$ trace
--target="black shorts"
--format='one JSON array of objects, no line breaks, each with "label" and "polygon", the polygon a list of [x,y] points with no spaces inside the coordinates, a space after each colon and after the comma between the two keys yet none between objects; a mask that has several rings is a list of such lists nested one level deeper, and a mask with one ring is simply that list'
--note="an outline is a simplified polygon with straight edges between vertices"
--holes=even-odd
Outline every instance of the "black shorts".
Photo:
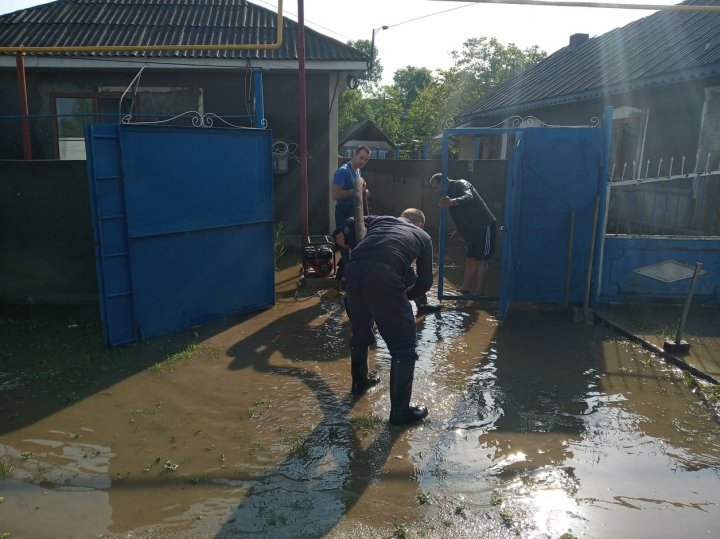
[{"label": "black shorts", "polygon": [[466,257],[478,260],[487,260],[491,258],[495,248],[497,227],[495,220],[484,227],[479,235],[467,244]]}]

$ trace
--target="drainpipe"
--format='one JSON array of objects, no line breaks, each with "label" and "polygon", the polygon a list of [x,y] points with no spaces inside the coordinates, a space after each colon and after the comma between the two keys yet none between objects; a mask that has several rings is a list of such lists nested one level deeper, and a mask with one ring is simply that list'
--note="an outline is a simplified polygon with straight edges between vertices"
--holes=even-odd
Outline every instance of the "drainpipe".
[{"label": "drainpipe", "polygon": [[254,125],[255,128],[266,128],[264,102],[263,77],[263,73],[262,69],[253,69],[253,81],[255,105],[254,110],[255,114]]},{"label": "drainpipe", "polygon": [[301,201],[302,215],[303,237],[309,236],[308,215],[308,181],[307,158],[307,130],[306,107],[306,88],[305,65],[304,22],[304,0],[298,0],[298,41],[297,45],[298,49],[299,69],[299,127],[300,131],[299,136],[301,175]]},{"label": "drainpipe", "polygon": [[28,108],[27,89],[25,71],[24,54],[16,54],[17,81],[18,87],[19,111],[22,116],[21,123],[21,128],[23,147],[23,160],[32,160],[32,156],[30,140],[30,130],[28,114],[29,114]]}]

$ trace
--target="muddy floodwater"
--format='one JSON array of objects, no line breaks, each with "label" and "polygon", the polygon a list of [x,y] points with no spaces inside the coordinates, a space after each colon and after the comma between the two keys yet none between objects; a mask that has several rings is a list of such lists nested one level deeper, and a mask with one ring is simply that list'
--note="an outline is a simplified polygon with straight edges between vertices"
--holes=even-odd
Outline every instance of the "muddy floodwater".
[{"label": "muddy floodwater", "polygon": [[115,350],[103,350],[95,310],[5,310],[0,318],[4,342],[0,378],[0,536],[12,538],[184,537],[433,537],[612,538],[651,537],[720,537],[720,428],[713,410],[696,394],[678,370],[603,326],[572,322],[568,312],[549,309],[515,309],[500,323],[492,305],[445,302],[443,311],[418,319],[419,359],[412,399],[429,407],[429,418],[414,428],[389,427],[389,354],[381,339],[369,358],[383,381],[360,399],[349,393],[349,328],[338,293],[297,289],[297,266],[278,272],[278,304],[269,310]]}]

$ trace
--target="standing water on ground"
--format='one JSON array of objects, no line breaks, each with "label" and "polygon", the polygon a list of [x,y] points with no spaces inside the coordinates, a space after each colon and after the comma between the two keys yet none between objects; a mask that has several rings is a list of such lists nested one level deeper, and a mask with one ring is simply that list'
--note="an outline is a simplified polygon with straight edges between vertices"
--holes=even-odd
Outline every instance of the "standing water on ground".
[{"label": "standing water on ground", "polygon": [[[3,313],[2,329],[12,349],[1,354],[5,366],[22,354],[22,370],[0,369],[0,528],[9,538],[80,537],[485,537],[720,537],[720,428],[713,413],[678,373],[658,358],[603,327],[572,323],[568,313],[548,310],[515,310],[499,323],[490,306],[446,302],[443,310],[418,319],[419,354],[412,399],[429,407],[431,416],[416,427],[389,427],[389,355],[381,338],[369,356],[383,381],[360,399],[350,396],[348,326],[340,300],[328,294],[303,296],[280,290],[277,305],[267,311],[115,351],[102,351],[97,324],[92,317],[54,313],[57,324],[31,325],[17,313]],[[84,382],[81,370],[62,371],[62,364],[81,360],[85,367],[108,370],[103,377]]]}]

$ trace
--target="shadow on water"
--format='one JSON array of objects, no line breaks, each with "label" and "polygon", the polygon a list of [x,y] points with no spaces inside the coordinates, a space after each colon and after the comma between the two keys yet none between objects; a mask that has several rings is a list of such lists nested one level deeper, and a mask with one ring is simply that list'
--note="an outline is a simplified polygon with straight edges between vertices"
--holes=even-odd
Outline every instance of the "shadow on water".
[{"label": "shadow on water", "polygon": [[[308,389],[304,397],[294,386],[291,390],[294,410],[290,410],[280,423],[287,426],[289,420],[307,427],[291,446],[287,457],[278,462],[274,469],[257,478],[244,500],[218,533],[216,537],[234,537],[252,535],[276,537],[318,537],[326,535],[348,514],[372,484],[381,478],[407,481],[409,474],[384,470],[389,456],[405,429],[391,427],[387,422],[388,402],[381,407],[385,414],[381,416],[365,407],[360,415],[352,413],[356,405],[373,397],[354,398],[349,391],[348,331],[338,332],[344,312],[340,304],[324,302],[320,306],[329,316],[319,323],[317,307],[303,308],[275,320],[258,331],[234,344],[227,353],[234,358],[228,368],[240,375],[247,369],[301,383]],[[377,370],[384,372],[383,381],[374,391],[376,396],[386,393],[389,354],[381,339],[377,351]],[[335,362],[343,358],[338,383],[329,383],[327,373],[320,374],[324,362]],[[320,413],[309,419],[302,412],[319,409]],[[320,364],[320,368],[311,370],[311,364]],[[472,317],[464,317],[466,328]],[[289,387],[280,382],[277,387]]]},{"label": "shadow on water", "polygon": [[185,350],[190,346],[237,321],[224,321],[210,327],[180,332],[165,338],[157,338],[141,343],[111,348],[104,347],[99,311],[96,306],[65,307],[41,306],[1,306],[0,311],[0,411],[3,419],[0,423],[0,435],[16,430],[63,410]]},{"label": "shadow on water", "polygon": [[[99,306],[66,306],[0,305],[0,418],[0,435],[16,430],[63,410],[120,382],[180,354],[185,354],[199,343],[210,340],[237,324],[252,318],[255,314],[225,318],[205,325],[136,343],[110,348],[104,346]],[[295,295],[298,275],[296,257],[288,254],[278,261],[278,299],[289,299]]]}]

